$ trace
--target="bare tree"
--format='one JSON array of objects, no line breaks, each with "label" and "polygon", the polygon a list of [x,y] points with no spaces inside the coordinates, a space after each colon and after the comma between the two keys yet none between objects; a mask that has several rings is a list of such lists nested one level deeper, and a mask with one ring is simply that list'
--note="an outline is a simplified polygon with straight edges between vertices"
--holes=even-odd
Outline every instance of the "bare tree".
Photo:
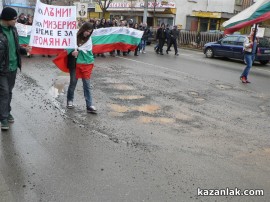
[{"label": "bare tree", "polygon": [[108,8],[113,1],[114,0],[95,0],[95,1],[100,7],[102,11],[102,16],[103,18]]}]

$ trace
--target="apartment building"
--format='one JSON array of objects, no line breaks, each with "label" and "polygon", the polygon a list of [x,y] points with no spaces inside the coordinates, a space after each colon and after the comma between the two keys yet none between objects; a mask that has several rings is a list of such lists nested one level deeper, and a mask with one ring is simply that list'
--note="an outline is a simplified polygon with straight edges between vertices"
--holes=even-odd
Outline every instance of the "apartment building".
[{"label": "apartment building", "polygon": [[175,22],[180,25],[184,29],[194,31],[222,30],[221,26],[223,22],[227,20],[239,12],[250,6],[254,2],[251,0],[178,0],[176,3],[177,10]]}]

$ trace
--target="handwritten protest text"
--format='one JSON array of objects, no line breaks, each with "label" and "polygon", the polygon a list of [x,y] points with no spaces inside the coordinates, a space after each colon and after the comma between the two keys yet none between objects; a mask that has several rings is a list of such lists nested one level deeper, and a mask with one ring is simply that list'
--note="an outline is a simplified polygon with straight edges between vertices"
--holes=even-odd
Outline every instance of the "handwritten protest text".
[{"label": "handwritten protest text", "polygon": [[51,38],[47,38],[36,36],[34,36],[33,44],[39,45],[50,46],[69,46],[71,41],[70,38],[65,39],[61,38],[57,38],[55,37]]},{"label": "handwritten protest text", "polygon": [[76,21],[58,21],[44,20],[43,23],[42,27],[46,28],[47,29],[76,29]]}]

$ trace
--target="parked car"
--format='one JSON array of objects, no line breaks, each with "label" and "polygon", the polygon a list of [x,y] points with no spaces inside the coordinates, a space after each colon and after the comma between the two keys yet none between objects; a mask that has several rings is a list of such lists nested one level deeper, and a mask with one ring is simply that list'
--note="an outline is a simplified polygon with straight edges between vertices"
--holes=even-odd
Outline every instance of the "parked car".
[{"label": "parked car", "polygon": [[[205,44],[203,48],[204,53],[207,58],[211,58],[216,56],[244,60],[243,47],[243,43],[246,36],[247,35],[228,35],[223,38],[219,40],[216,42],[210,42]],[[259,61],[262,65],[266,65],[270,60],[270,45],[269,41],[265,38],[260,38],[259,41],[257,48],[257,53],[255,59],[255,61]]]}]

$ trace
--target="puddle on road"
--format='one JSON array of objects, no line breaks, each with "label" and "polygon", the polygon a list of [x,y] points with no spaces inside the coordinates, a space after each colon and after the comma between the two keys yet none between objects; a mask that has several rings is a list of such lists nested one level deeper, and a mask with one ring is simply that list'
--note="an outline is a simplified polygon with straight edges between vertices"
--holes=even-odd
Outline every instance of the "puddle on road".
[{"label": "puddle on road", "polygon": [[144,96],[134,95],[130,95],[124,96],[126,95],[122,95],[118,96],[115,96],[115,98],[123,100],[136,100],[141,99],[146,97]]},{"label": "puddle on road", "polygon": [[147,113],[152,114],[159,110],[160,108],[160,106],[156,105],[146,105],[130,107],[114,104],[111,104],[110,107],[113,111],[119,113],[123,113],[131,111],[138,111]]},{"label": "puddle on road", "polygon": [[218,87],[216,88],[223,90],[232,89],[232,87],[228,85],[219,84],[215,86]]},{"label": "puddle on road", "polygon": [[157,117],[150,117],[143,116],[139,117],[139,122],[142,123],[154,123],[167,124],[174,123],[175,121],[175,120],[171,118]]},{"label": "puddle on road", "polygon": [[134,90],[134,87],[124,84],[114,84],[112,85],[113,87],[114,88],[118,90]]},{"label": "puddle on road", "polygon": [[63,73],[61,73],[55,80],[53,86],[49,89],[49,93],[53,98],[57,98],[59,95],[64,94],[64,92],[65,86],[69,84],[69,79],[70,81],[69,74]]}]

